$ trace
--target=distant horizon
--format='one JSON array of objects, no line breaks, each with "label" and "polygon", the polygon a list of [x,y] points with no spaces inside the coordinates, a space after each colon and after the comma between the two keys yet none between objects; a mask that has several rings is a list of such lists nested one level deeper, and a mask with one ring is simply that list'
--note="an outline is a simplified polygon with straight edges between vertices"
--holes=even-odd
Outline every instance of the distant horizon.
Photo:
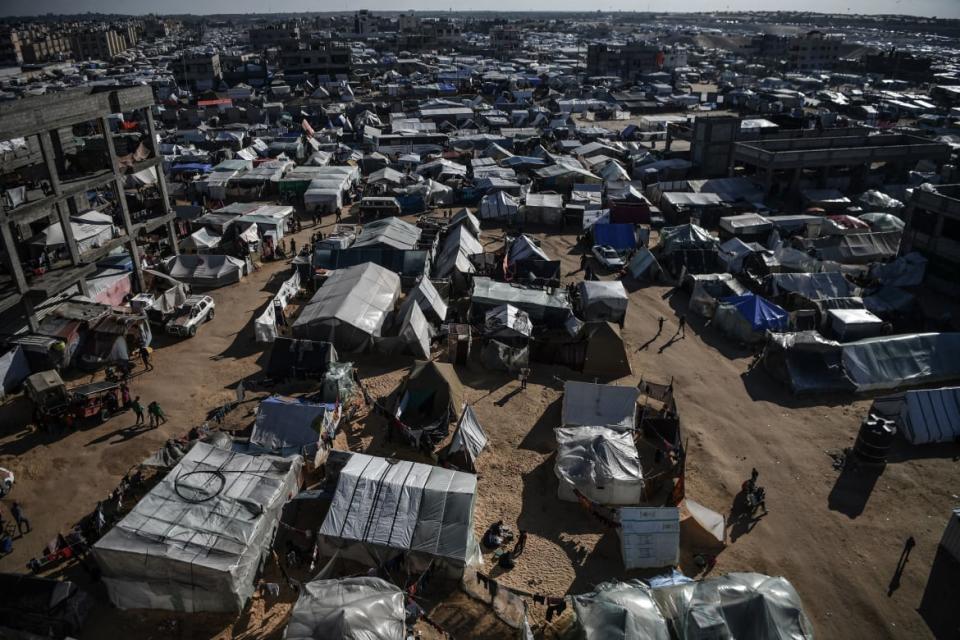
[{"label": "distant horizon", "polygon": [[[663,15],[762,13],[772,15],[778,13],[821,15],[880,16],[917,18],[960,19],[960,0],[914,0],[909,3],[917,13],[903,13],[904,0],[847,0],[843,9],[833,6],[833,0],[803,0],[799,3],[786,0],[684,0],[685,8],[660,11],[648,0],[646,7],[638,7],[636,2],[624,7],[617,6],[626,0],[611,0],[609,5],[593,9],[566,7],[572,0],[558,0],[551,8],[537,7],[541,2],[530,2],[531,7],[518,9],[516,1],[494,0],[484,9],[467,9],[444,6],[442,0],[414,0],[415,6],[381,6],[375,3],[371,6],[351,6],[347,0],[341,0],[343,7],[330,6],[319,9],[312,0],[280,0],[274,4],[275,10],[262,12],[263,4],[257,0],[167,0],[162,14],[151,0],[125,0],[121,10],[108,8],[109,0],[77,0],[71,3],[60,0],[9,0],[0,19],[19,18],[41,18],[56,15],[67,17],[83,17],[89,14],[141,17],[149,15],[217,17],[215,16],[350,13],[362,9],[385,13],[401,13],[411,10],[423,13],[481,13],[514,14],[535,13],[560,14],[651,13]],[[803,4],[806,8],[798,8],[796,4]]]}]

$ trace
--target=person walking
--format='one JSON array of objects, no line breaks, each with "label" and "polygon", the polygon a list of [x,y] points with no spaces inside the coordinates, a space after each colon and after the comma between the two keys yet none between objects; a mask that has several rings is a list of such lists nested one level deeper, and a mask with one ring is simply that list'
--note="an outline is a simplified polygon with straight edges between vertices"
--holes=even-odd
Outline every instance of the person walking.
[{"label": "person walking", "polygon": [[153,366],[150,360],[150,350],[146,345],[142,345],[139,349],[138,353],[144,366],[147,371],[153,371]]},{"label": "person walking", "polygon": [[686,319],[685,315],[680,315],[679,320],[678,327],[676,335],[678,335],[682,338],[685,338],[685,331]]},{"label": "person walking", "polygon": [[[135,425],[142,425],[144,422],[144,409],[140,402],[140,397],[136,396],[132,402],[130,403],[130,407],[134,412],[136,416],[136,420]],[[152,423],[152,417],[151,420]]]},{"label": "person walking", "polygon": [[527,387],[527,384],[530,373],[530,369],[528,367],[524,367],[520,369],[519,373],[520,389],[524,391]]},{"label": "person walking", "polygon": [[335,222],[338,224],[342,222],[342,213],[341,209],[337,208],[335,216]]},{"label": "person walking", "polygon": [[658,327],[657,336],[659,336],[662,332],[664,326],[665,320],[664,316],[660,316],[658,320]]},{"label": "person walking", "polygon": [[18,531],[21,536],[24,534],[23,529],[25,525],[29,533],[32,529],[29,519],[25,515],[22,506],[18,501],[13,501],[11,508],[11,514],[15,521]]},{"label": "person walking", "polygon": [[148,406],[148,412],[150,415],[150,423],[151,427],[156,428],[161,424],[166,423],[167,420],[163,411],[158,402],[152,401]]}]

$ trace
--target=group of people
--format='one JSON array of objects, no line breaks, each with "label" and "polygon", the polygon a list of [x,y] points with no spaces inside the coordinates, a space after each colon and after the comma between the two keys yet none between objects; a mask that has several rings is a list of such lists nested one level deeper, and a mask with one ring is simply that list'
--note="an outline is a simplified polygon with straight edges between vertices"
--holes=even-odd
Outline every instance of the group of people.
[{"label": "group of people", "polygon": [[[157,401],[152,401],[146,406],[146,411],[149,416],[149,426],[156,429],[159,425],[168,422],[165,414]],[[135,425],[140,425],[144,424],[144,408],[140,402],[140,396],[136,396],[128,405],[133,411],[136,417]]]},{"label": "group of people", "polygon": [[751,477],[743,483],[742,489],[746,496],[746,502],[749,508],[751,517],[759,508],[763,508],[763,514],[768,513],[765,503],[765,489],[757,484],[759,473],[757,469],[753,468],[751,472]]},{"label": "group of people", "polygon": [[481,539],[484,546],[495,551],[495,556],[500,567],[506,569],[512,569],[515,565],[517,560],[523,553],[528,535],[526,531],[521,530],[512,550],[503,549],[514,537],[511,529],[500,520],[489,526]]},{"label": "group of people", "polygon": [[[26,516],[22,504],[17,501],[13,501],[10,508],[10,513],[15,523],[17,537],[21,537],[25,534],[24,529],[25,527],[28,534],[32,529],[29,519]],[[0,553],[7,554],[13,550],[13,539],[7,531],[7,526],[4,520],[2,511],[0,514]]]}]

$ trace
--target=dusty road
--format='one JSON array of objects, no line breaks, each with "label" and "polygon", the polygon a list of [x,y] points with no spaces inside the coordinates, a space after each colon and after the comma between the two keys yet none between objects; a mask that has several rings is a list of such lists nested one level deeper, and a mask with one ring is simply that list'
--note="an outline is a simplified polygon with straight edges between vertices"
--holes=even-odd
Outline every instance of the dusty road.
[{"label": "dusty road", "polygon": [[[727,341],[695,316],[689,316],[686,337],[661,350],[686,310],[686,294],[669,295],[663,286],[632,290],[625,331],[635,375],[621,382],[634,384],[641,376],[658,381],[674,380],[689,449],[687,495],[713,509],[727,514],[741,483],[755,466],[767,491],[770,513],[748,531],[731,530],[731,544],[719,557],[715,572],[754,571],[788,577],[797,589],[820,638],[933,638],[917,610],[949,509],[958,503],[958,446],[909,449],[900,446],[880,477],[846,474],[841,479],[828,453],[851,445],[868,401],[826,398],[798,402],[760,370],[746,373],[752,355]],[[125,471],[170,438],[202,422],[209,409],[233,397],[235,383],[259,372],[263,352],[253,339],[251,322],[279,284],[285,264],[269,264],[238,285],[214,291],[218,315],[194,340],[161,342],[154,354],[155,371],[136,377],[131,389],[145,401],[158,400],[171,420],[156,431],[129,432],[132,416],[120,416],[99,427],[54,437],[37,434],[27,425],[29,411],[21,399],[3,407],[0,419],[0,464],[17,472],[16,497],[23,501],[35,531],[16,541],[14,552],[0,560],[0,571],[18,571],[54,534],[87,513],[114,487]],[[475,362],[460,373],[491,443],[479,462],[480,485],[475,522],[478,536],[491,521],[502,519],[530,532],[526,551],[515,569],[499,578],[505,584],[557,595],[582,592],[600,581],[624,576],[617,539],[575,505],[558,501],[553,466],[553,428],[559,424],[560,378],[580,378],[576,372],[556,367],[535,367],[529,389],[519,393],[516,379],[488,372]],[[238,623],[212,618],[117,612],[101,605],[94,621],[100,637],[128,637],[135,629],[145,637],[206,638],[278,638],[287,604],[266,607],[259,599]],[[373,416],[345,428],[337,446],[414,458],[412,451],[384,442],[382,424]],[[411,360],[367,355],[356,360],[373,395],[386,395],[396,386]],[[496,637],[503,630],[473,617],[453,603],[437,608],[437,619],[457,620],[456,637]],[[579,268],[573,235],[549,235],[543,239],[548,254],[562,257],[565,275]],[[887,590],[905,539],[912,534],[917,542],[897,590],[888,598]],[[667,318],[664,335],[641,351],[637,349],[653,336],[659,316]],[[484,244],[495,247],[499,231],[485,232]]]}]

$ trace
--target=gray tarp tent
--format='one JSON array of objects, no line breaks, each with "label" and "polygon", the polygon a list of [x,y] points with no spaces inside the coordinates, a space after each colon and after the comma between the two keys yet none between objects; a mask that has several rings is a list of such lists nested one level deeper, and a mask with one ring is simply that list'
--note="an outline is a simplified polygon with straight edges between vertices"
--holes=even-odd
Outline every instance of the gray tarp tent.
[{"label": "gray tarp tent", "polygon": [[443,575],[459,577],[468,563],[480,554],[472,530],[477,481],[474,475],[419,463],[393,460],[352,453],[340,472],[331,505],[318,534],[318,542],[322,552],[329,556],[339,551],[342,558],[377,567],[401,554],[405,556],[406,566],[413,571],[423,571],[433,562],[433,568]]},{"label": "gray tarp tent", "polygon": [[635,428],[636,420],[636,404],[640,391],[635,387],[596,384],[587,382],[569,380],[565,382],[562,406],[562,427],[595,426],[605,426],[618,431],[627,431]]},{"label": "gray tarp tent", "polygon": [[627,270],[632,278],[639,281],[643,280],[656,281],[662,276],[663,270],[651,252],[646,248],[640,247],[631,259],[627,266]]},{"label": "gray tarp tent", "polygon": [[380,336],[387,316],[393,309],[401,290],[400,279],[397,274],[373,263],[365,263],[335,271],[319,289],[304,307],[292,328],[295,337],[330,342],[341,352],[361,351],[369,345],[372,336]]},{"label": "gray tarp tent", "polygon": [[616,280],[609,281],[583,281],[578,284],[578,288],[580,300],[580,310],[582,318],[587,321],[603,320],[622,324],[625,318],[629,300],[627,293],[622,283]]},{"label": "gray tarp tent", "polygon": [[767,276],[764,281],[764,286],[768,288],[773,296],[795,293],[813,301],[834,298],[845,298],[857,295],[857,289],[839,272],[822,272],[820,273],[778,273]]},{"label": "gray tarp tent", "polygon": [[130,512],[92,547],[112,604],[122,609],[162,609],[186,612],[240,612],[255,589],[255,577],[263,560],[269,552],[286,498],[297,490],[302,459],[245,455],[198,442],[163,480],[144,496]]},{"label": "gray tarp tent", "polygon": [[284,454],[301,452],[312,453],[316,451],[322,434],[326,434],[332,441],[336,429],[338,412],[335,406],[330,404],[310,402],[301,399],[274,395],[265,399],[258,405],[256,417],[249,442],[269,450],[275,450]]},{"label": "gray tarp tent", "polygon": [[948,387],[937,389],[916,390],[906,392],[900,414],[899,424],[906,439],[913,444],[920,444],[956,441],[960,436],[960,387]]},{"label": "gray tarp tent", "polygon": [[480,454],[487,444],[488,439],[473,409],[468,405],[464,409],[453,435],[445,456],[449,460],[451,460],[460,467],[472,472],[476,471],[476,461]]},{"label": "gray tarp tent", "polygon": [[505,304],[490,310],[484,316],[484,335],[488,337],[494,337],[502,339],[519,339],[524,340],[531,335],[533,326],[527,313],[510,304]]},{"label": "gray tarp tent", "polygon": [[405,612],[406,594],[395,585],[376,577],[360,576],[329,580],[316,580],[306,583],[294,607],[283,640],[406,640]]},{"label": "gray tarp tent", "polygon": [[450,420],[458,415],[462,409],[464,396],[462,384],[452,364],[432,361],[416,361],[399,389],[394,414],[397,420],[418,444],[421,436],[425,434],[433,441],[439,442],[446,433]]},{"label": "gray tarp tent", "polygon": [[608,582],[599,584],[594,592],[573,596],[573,607],[581,637],[588,640],[671,640],[669,629],[663,615],[658,609],[650,588],[638,579],[625,582]]},{"label": "gray tarp tent", "polygon": [[559,480],[558,496],[562,501],[577,502],[576,489],[593,501],[605,505],[637,505],[641,502],[643,491],[643,477],[639,456],[631,432],[619,431],[605,427],[581,426],[560,428],[554,430],[558,445],[555,472]]},{"label": "gray tarp tent", "polygon": [[486,277],[474,277],[473,282],[473,290],[471,296],[471,304],[475,315],[483,316],[490,309],[509,303],[526,312],[534,323],[546,321],[548,323],[561,324],[571,315],[572,310],[565,290],[561,288],[555,289],[545,289],[526,287],[495,281]]},{"label": "gray tarp tent", "polygon": [[219,287],[239,282],[244,274],[245,266],[244,261],[231,256],[212,254],[182,254],[168,258],[165,264],[165,268],[169,275],[180,282],[194,286],[212,288]]},{"label": "gray tarp tent", "polygon": [[628,352],[618,325],[602,322],[589,322],[584,325],[584,331],[587,341],[582,368],[584,374],[611,379],[623,377],[631,374],[632,370]]}]

